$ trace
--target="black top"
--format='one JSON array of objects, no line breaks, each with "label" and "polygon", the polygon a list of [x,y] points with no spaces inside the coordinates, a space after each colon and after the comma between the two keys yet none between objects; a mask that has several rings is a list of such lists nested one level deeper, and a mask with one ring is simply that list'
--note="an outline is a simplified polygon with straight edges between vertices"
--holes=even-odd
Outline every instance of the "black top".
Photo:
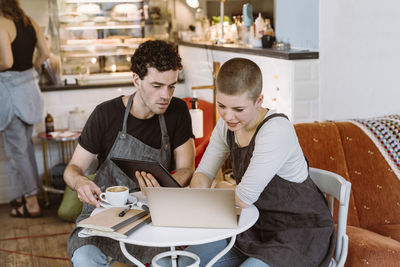
[{"label": "black top", "polygon": [[[79,138],[79,143],[83,148],[92,153],[98,155],[99,167],[103,163],[110,151],[119,131],[123,130],[122,129],[125,107],[122,101],[122,96],[104,102],[97,106],[90,116]],[[174,159],[173,154],[173,150],[186,142],[190,138],[194,137],[192,132],[191,119],[186,103],[181,99],[173,97],[167,110],[164,114],[171,147],[171,159]],[[158,116],[156,115],[148,119],[139,119],[129,114],[127,122],[127,133],[138,139],[144,143],[158,150],[161,146],[161,131],[159,123]]]},{"label": "black top", "polygon": [[11,44],[13,58],[14,62],[11,68],[7,70],[14,71],[23,71],[29,69],[33,67],[33,54],[36,44],[37,40],[36,33],[32,25],[32,24],[25,26],[22,20],[18,20],[20,21],[15,22],[16,30],[16,36],[15,40]]}]

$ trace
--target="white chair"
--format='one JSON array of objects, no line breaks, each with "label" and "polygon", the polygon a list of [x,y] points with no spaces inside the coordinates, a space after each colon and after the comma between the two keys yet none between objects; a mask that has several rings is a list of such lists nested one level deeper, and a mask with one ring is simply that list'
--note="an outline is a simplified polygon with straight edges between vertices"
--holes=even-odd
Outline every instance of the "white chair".
[{"label": "white chair", "polygon": [[332,258],[329,267],[337,266],[344,266],[347,257],[348,247],[348,237],[346,233],[346,229],[348,212],[350,193],[351,187],[351,183],[346,180],[341,176],[335,173],[315,168],[310,168],[310,177],[322,192],[328,196],[328,205],[331,212],[333,215],[334,207],[334,197],[339,201],[337,224],[336,243],[336,251],[335,258]]}]

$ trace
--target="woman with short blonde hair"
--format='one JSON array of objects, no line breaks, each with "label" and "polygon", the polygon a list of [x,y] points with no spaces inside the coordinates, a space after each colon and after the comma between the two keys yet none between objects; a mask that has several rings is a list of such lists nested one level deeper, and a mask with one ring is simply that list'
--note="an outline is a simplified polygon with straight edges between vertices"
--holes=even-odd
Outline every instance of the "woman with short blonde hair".
[{"label": "woman with short blonde hair", "polygon": [[[220,181],[215,184],[219,188],[231,188],[235,190],[236,205],[245,208],[252,204],[258,208],[260,216],[255,225],[237,237],[235,245],[228,253],[215,263],[214,267],[232,267],[237,266],[248,267],[287,266],[328,266],[333,253],[334,243],[334,227],[333,220],[324,197],[309,176],[308,165],[299,143],[293,126],[286,116],[262,106],[263,99],[262,90],[262,74],[258,66],[250,60],[242,58],[233,58],[224,63],[219,71],[216,83],[216,100],[221,118],[216,125],[207,148],[192,178],[190,187],[208,188],[228,155],[232,166],[234,182]],[[209,261],[228,244],[223,240],[203,245],[190,246],[186,249],[199,255],[201,264]],[[187,264],[183,258],[182,263]]]}]

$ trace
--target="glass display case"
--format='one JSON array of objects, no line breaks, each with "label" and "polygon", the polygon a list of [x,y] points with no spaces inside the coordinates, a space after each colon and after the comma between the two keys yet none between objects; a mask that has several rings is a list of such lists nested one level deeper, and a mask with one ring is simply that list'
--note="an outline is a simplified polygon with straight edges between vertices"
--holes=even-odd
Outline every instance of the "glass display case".
[{"label": "glass display case", "polygon": [[[163,12],[157,16],[151,3],[156,1],[136,0],[58,0],[55,9],[52,23],[54,23],[58,37],[58,47],[61,63],[61,82],[65,84],[83,84],[128,82],[131,78],[130,67],[130,58],[140,43],[151,38],[168,39],[168,23],[158,29],[154,35],[153,25],[158,25]],[[159,0],[155,2],[163,3],[167,0]],[[167,5],[161,7],[166,10]]]}]

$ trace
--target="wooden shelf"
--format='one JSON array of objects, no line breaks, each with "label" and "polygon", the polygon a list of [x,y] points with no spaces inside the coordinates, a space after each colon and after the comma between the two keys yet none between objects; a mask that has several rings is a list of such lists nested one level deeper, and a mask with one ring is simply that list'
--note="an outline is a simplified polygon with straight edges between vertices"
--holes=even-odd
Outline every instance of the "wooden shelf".
[{"label": "wooden shelf", "polygon": [[65,3],[139,3],[143,2],[143,0],[65,0]]},{"label": "wooden shelf", "polygon": [[105,25],[78,25],[74,26],[64,25],[61,26],[62,29],[71,30],[93,30],[112,29],[142,29],[143,25],[141,23],[139,24],[125,24]]},{"label": "wooden shelf", "polygon": [[129,55],[129,56],[133,55],[134,51],[105,51],[103,52],[97,51],[95,52],[64,52],[61,54],[65,57],[89,57],[108,56],[116,56]]}]

